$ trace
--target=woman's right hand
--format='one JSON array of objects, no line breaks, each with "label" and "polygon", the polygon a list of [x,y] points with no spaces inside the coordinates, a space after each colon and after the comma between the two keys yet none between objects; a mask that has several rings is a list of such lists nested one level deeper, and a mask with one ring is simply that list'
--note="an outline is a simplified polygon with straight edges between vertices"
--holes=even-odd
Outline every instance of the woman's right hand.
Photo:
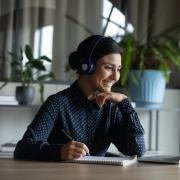
[{"label": "woman's right hand", "polygon": [[71,160],[79,158],[85,156],[87,154],[89,154],[89,150],[87,146],[85,144],[75,141],[71,141],[67,143],[62,146],[60,155],[62,160]]},{"label": "woman's right hand", "polygon": [[101,108],[106,102],[107,101],[119,103],[120,102],[127,98],[128,98],[125,94],[114,92],[103,92],[95,91],[95,92],[91,94],[88,98],[90,100],[95,100],[97,105]]}]

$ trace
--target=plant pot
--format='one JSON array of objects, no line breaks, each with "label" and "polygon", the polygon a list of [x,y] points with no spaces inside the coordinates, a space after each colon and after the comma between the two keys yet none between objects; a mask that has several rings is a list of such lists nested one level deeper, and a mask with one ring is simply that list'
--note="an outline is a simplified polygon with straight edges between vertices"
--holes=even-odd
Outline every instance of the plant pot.
[{"label": "plant pot", "polygon": [[16,99],[20,105],[31,105],[34,99],[35,95],[35,88],[32,86],[24,87],[26,86],[18,86],[16,87],[16,91],[15,93]]},{"label": "plant pot", "polygon": [[[165,92],[165,88],[166,82],[164,77],[161,71],[155,70],[146,70],[142,73],[141,71],[137,70],[131,70],[129,74],[128,84],[128,88],[130,95],[131,99],[135,102],[137,107],[154,108],[160,108],[160,106],[163,101],[164,96]],[[136,81],[132,80],[135,79],[136,79]]]}]

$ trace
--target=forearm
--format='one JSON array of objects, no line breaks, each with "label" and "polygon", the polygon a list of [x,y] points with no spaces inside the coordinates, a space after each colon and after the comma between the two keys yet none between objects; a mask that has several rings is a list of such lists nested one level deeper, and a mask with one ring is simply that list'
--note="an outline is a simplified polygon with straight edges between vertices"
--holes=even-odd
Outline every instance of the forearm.
[{"label": "forearm", "polygon": [[19,141],[14,152],[14,157],[20,159],[24,158],[38,160],[48,160],[57,161],[61,160],[60,156],[61,146],[63,145],[53,144],[49,144],[48,142],[44,142],[36,140],[30,139],[21,139],[23,140]]},{"label": "forearm", "polygon": [[125,140],[123,146],[122,145],[120,149],[118,148],[121,152],[127,155],[137,155],[138,157],[142,156],[145,152],[146,151],[144,139],[143,135],[137,135],[127,134],[125,138]]},{"label": "forearm", "polygon": [[[116,129],[116,137],[120,139],[118,143],[116,143],[118,147],[119,150],[123,153],[129,155],[133,155],[142,156],[145,152],[146,151],[144,139],[144,129],[141,124],[138,116],[136,112],[129,102],[127,98],[126,100],[125,100],[118,104],[118,108],[119,108],[121,117],[118,117],[117,120],[119,128]],[[121,129],[121,133],[119,133],[119,129]]]},{"label": "forearm", "polygon": [[117,127],[113,129],[113,133],[112,141],[118,149],[121,152],[126,155],[133,155],[142,156],[145,152],[146,151],[144,139],[144,131],[139,130],[137,131],[132,131],[133,127],[131,127],[131,130],[126,127],[121,128]]},{"label": "forearm", "polygon": [[24,158],[42,160],[59,160],[60,156],[60,153],[61,145],[51,144],[48,143],[48,139],[57,118],[57,111],[54,107],[53,102],[53,98],[48,98],[48,99],[40,109],[39,111],[32,122],[28,127],[23,137],[18,143],[14,153],[14,157],[17,158]]}]

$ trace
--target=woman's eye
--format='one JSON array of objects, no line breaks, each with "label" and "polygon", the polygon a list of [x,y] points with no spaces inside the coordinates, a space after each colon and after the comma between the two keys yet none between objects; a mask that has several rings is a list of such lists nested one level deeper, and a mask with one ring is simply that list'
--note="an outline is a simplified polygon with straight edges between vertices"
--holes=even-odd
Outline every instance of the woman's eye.
[{"label": "woman's eye", "polygon": [[113,67],[107,66],[106,65],[105,69],[113,69]]}]

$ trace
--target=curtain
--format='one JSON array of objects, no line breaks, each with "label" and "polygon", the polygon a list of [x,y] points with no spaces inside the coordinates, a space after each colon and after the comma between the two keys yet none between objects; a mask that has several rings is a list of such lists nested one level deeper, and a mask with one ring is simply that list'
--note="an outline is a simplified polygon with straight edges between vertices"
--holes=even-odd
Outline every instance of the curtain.
[{"label": "curtain", "polygon": [[[48,52],[42,51],[42,47],[47,46],[51,46],[52,56],[52,65],[50,68],[55,74],[57,80],[65,82],[71,80],[72,72],[67,72],[66,68],[68,61],[68,56],[71,51],[74,51],[81,40],[90,35],[96,33],[102,33],[102,23],[101,21],[103,0],[74,0],[76,1],[68,0],[0,0],[0,78],[5,78],[9,76],[12,71],[10,67],[10,57],[7,52],[19,52],[19,48],[25,46],[25,44],[29,44],[34,51],[36,48],[36,55],[47,55]],[[42,37],[47,36],[44,34],[43,27],[51,26],[53,30],[52,39],[52,43],[48,38],[45,42]],[[39,29],[40,34],[38,38],[36,36]]]},{"label": "curtain", "polygon": [[[0,2],[1,6],[0,19],[0,35],[1,33],[0,39],[1,45],[0,50],[2,58],[0,62],[1,62],[1,66],[0,68],[1,72],[1,76],[0,77],[9,77],[11,72],[10,64],[9,62],[11,61],[10,57],[8,53],[13,51],[18,53],[20,51],[20,47],[24,48],[25,44],[29,44],[32,48],[33,50],[34,42],[34,35],[36,30],[45,25],[50,24],[52,17],[51,13],[52,13],[55,6],[52,5],[53,3],[50,4],[48,0],[44,0],[43,3],[39,0],[31,0],[33,1],[25,0],[1,0]],[[48,16],[45,15],[48,14]]]},{"label": "curtain", "polygon": [[[179,9],[180,5],[180,1],[178,0],[128,0],[128,9],[127,7],[128,15],[128,21],[132,23],[135,29],[135,34],[136,38],[140,40],[145,41],[148,35],[152,36],[161,32],[165,29],[174,25],[180,23],[180,19],[175,17],[180,17],[180,13]],[[150,28],[150,24],[152,25]]]},{"label": "curtain", "polygon": [[68,57],[70,52],[76,50],[78,44],[86,37],[92,34],[98,33],[102,33],[102,24],[101,20],[102,8],[102,0],[77,0],[75,1],[67,0],[56,1],[56,6],[58,10],[54,19],[54,24],[57,26],[54,26],[54,35],[53,48],[54,62],[52,68],[55,73],[56,77],[60,80],[72,81],[72,78],[75,74],[71,71],[66,71],[68,62]]}]

